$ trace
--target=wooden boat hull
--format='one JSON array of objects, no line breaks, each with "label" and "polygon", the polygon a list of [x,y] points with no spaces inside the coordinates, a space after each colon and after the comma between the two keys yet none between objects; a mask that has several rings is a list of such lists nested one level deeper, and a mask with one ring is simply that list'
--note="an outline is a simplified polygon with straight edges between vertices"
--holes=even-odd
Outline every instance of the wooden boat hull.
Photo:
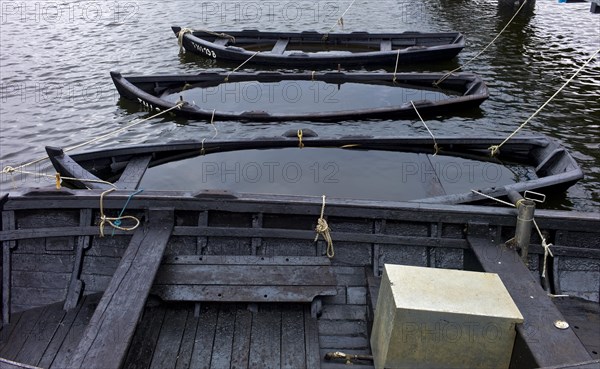
[{"label": "wooden boat hull", "polygon": [[[387,66],[392,69],[396,64],[405,64],[436,61],[452,59],[464,48],[465,43],[463,35],[457,32],[447,33],[431,33],[409,32],[390,34],[372,34],[364,32],[357,32],[346,34],[333,33],[325,34],[315,32],[283,33],[252,31],[217,32],[232,38],[217,37],[213,34],[200,31],[184,34],[182,40],[185,50],[192,53],[219,61],[227,61],[241,63],[248,60],[248,64],[296,67],[304,69],[316,67],[334,69],[352,66]],[[181,27],[172,27],[174,33],[178,38]],[[306,48],[307,52],[294,50],[299,48]],[[350,52],[354,48],[360,48],[355,52]],[[257,55],[254,49],[261,50]],[[286,52],[286,48],[293,49]]]},{"label": "wooden boat hull", "polygon": [[[320,198],[274,196],[201,194],[145,191],[132,197],[132,191],[117,191],[103,196],[103,214],[118,215],[127,201],[126,214],[142,218],[142,231],[106,230],[106,237],[99,237],[100,190],[18,190],[3,198],[2,215],[3,274],[2,311],[5,320],[0,341],[0,355],[8,360],[46,368],[81,367],[126,368],[133,364],[166,368],[244,362],[251,366],[266,365],[279,368],[290,362],[295,367],[337,368],[341,362],[324,360],[327,352],[339,351],[370,356],[369,336],[383,264],[388,263],[427,267],[490,271],[496,264],[509,268],[498,272],[526,320],[518,328],[511,366],[520,368],[598,365],[592,351],[597,350],[598,296],[600,269],[600,216],[596,214],[538,210],[534,215],[554,254],[547,261],[548,278],[541,278],[545,250],[536,234],[531,239],[528,268],[502,243],[515,235],[516,210],[503,208],[327,199],[324,212],[332,231],[336,256],[329,260],[325,255],[327,246],[324,241],[314,242],[314,228],[323,206]],[[113,292],[112,286],[129,282],[119,277],[123,264],[138,272],[139,289],[147,269],[136,270],[136,259],[127,258],[138,234],[148,234],[148,240],[164,229],[169,236],[143,311],[130,317],[130,304],[118,305],[119,315],[97,320],[102,311],[110,310],[109,298],[119,301],[128,291],[134,295],[136,289]],[[118,329],[108,334],[101,329],[129,316],[135,330]],[[596,302],[548,297],[548,293],[583,297]],[[311,286],[326,292],[309,301],[304,300]],[[554,321],[566,319],[572,326],[564,331],[555,328]],[[83,352],[101,353],[103,346],[111,355],[79,356]],[[106,347],[89,339],[110,338]],[[63,312],[64,302],[77,301],[74,307]],[[70,288],[74,281],[81,281],[82,290]],[[553,301],[567,309],[560,313]],[[148,251],[138,253],[138,257],[148,257]],[[549,288],[543,291],[540,280]],[[125,342],[124,349],[115,342]]]},{"label": "wooden boat hull", "polygon": [[[111,72],[111,77],[121,97],[140,103],[146,109],[157,112],[173,108],[178,102],[168,101],[158,96],[165,91],[177,91],[196,86],[210,88],[221,85],[226,87],[227,83],[249,82],[256,83],[255,87],[265,83],[287,81],[291,83],[295,81],[318,81],[333,86],[349,83],[383,86],[399,86],[398,93],[402,93],[400,87],[405,86],[422,91],[422,97],[415,99],[414,103],[422,116],[446,115],[477,107],[490,96],[487,87],[480,77],[466,73],[452,74],[436,88],[432,84],[443,77],[443,73],[400,73],[395,75],[390,73],[275,73],[270,72],[254,73],[202,73],[194,75],[148,76],[124,76],[117,72]],[[214,115],[214,120],[269,121],[301,120],[318,121],[335,121],[373,119],[405,119],[418,117],[410,101],[399,105],[364,108],[342,108],[331,111],[319,112],[317,106],[312,110],[305,112],[295,112],[294,107],[295,100],[288,100],[291,112],[269,112],[266,107],[238,112],[229,112],[199,101],[186,101],[182,107],[170,111],[175,115],[191,119],[210,120]],[[440,100],[430,100],[424,97],[428,92],[432,92],[449,90],[456,94]],[[236,100],[246,98],[239,92],[225,91],[229,95],[237,93]],[[314,91],[293,91],[297,94],[314,95]],[[269,87],[264,87],[265,91],[269,91]]]},{"label": "wooden boat hull", "polygon": [[[295,130],[285,137],[263,138],[243,140],[175,143],[159,145],[149,145],[91,152],[69,156],[58,149],[47,149],[50,158],[57,171],[64,177],[99,179],[115,183],[117,187],[136,188],[147,168],[187,158],[226,152],[256,149],[278,149],[298,147],[298,139]],[[441,149],[440,154],[486,161],[522,163],[534,167],[538,178],[506,185],[479,189],[480,192],[492,197],[503,198],[511,191],[523,192],[528,190],[541,192],[549,195],[562,192],[583,177],[582,171],[566,149],[545,137],[513,138],[503,146],[502,151],[496,159],[489,159],[489,147],[497,143],[498,138],[473,138],[437,137],[437,143]],[[328,148],[332,150],[379,150],[391,152],[395,151],[432,154],[432,139],[409,137],[387,138],[359,137],[321,138],[307,131],[302,144],[307,148]],[[488,201],[480,195],[470,192],[450,194],[432,190],[431,195],[414,201],[422,202],[454,204]],[[106,184],[72,182],[72,185],[82,188],[108,188]],[[141,158],[148,158],[140,165],[135,161]]]}]

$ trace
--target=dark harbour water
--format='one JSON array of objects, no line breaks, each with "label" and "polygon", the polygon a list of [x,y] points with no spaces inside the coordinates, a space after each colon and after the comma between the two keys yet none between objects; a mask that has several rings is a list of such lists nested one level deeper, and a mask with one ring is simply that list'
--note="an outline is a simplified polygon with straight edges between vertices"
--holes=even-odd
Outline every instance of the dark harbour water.
[{"label": "dark harbour water", "polygon": [[[133,1],[0,1],[0,166],[14,166],[42,156],[44,145],[71,146],[119,128],[146,113],[133,104],[120,101],[109,77],[110,70],[139,74],[196,72],[204,68],[217,68],[214,61],[180,53],[170,26],[177,25],[201,29],[257,29],[279,31],[328,30],[352,1],[200,1],[180,0],[167,2]],[[589,4],[559,4],[555,1],[538,1],[533,8],[524,9],[507,30],[488,51],[464,69],[482,75],[490,89],[490,98],[477,110],[456,116],[428,120],[428,125],[435,135],[476,135],[497,136],[500,141],[532,114],[600,45],[600,16],[589,13]],[[496,0],[447,0],[377,1],[357,0],[344,17],[344,31],[399,32],[407,30],[428,32],[459,31],[465,34],[468,46],[455,60],[443,63],[408,66],[401,70],[439,71],[451,69],[466,62],[487,44],[508,21],[516,9],[499,7]],[[599,212],[600,205],[600,58],[596,58],[551,104],[534,119],[522,134],[545,134],[558,140],[571,151],[585,173],[585,178],[565,194],[549,200],[545,207]],[[353,121],[331,124],[289,121],[274,124],[215,121],[219,139],[279,135],[288,129],[311,128],[323,136],[366,134],[382,136],[401,135],[427,136],[425,128],[416,121]],[[204,122],[156,118],[125,133],[95,144],[91,148],[162,142],[181,139],[211,139],[214,128]],[[40,179],[15,182],[19,186],[37,186]],[[12,186],[4,175],[1,189]],[[236,66],[219,64],[224,71]],[[29,170],[44,170],[45,164]]]}]

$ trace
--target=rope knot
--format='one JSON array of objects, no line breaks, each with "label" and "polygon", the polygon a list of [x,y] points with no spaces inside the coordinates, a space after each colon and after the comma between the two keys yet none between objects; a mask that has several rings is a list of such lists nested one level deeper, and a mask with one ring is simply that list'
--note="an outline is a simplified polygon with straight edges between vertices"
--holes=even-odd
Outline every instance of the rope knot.
[{"label": "rope knot", "polygon": [[11,166],[7,166],[3,168],[2,173],[9,174],[14,172],[17,170],[13,167]]},{"label": "rope knot", "polygon": [[333,258],[335,254],[333,243],[330,232],[331,230],[327,222],[324,218],[325,201],[326,197],[324,194],[322,197],[322,205],[320,217],[317,222],[317,225],[315,229],[316,233],[317,233],[315,237],[314,242],[318,241],[320,234],[324,238],[327,243],[327,249],[326,253],[329,258]]},{"label": "rope knot", "polygon": [[178,34],[178,43],[180,47],[180,52],[182,52],[184,51],[183,42],[183,38],[186,33],[192,33],[193,35],[194,30],[189,28],[184,28],[180,30]]},{"label": "rope knot", "polygon": [[304,144],[302,140],[303,140],[303,133],[302,129],[298,129],[300,130],[297,130],[297,135],[299,142],[299,147],[300,149],[304,148]]},{"label": "rope knot", "polygon": [[488,150],[490,150],[490,154],[493,158],[494,157],[500,152],[500,145],[493,145],[489,147]]}]

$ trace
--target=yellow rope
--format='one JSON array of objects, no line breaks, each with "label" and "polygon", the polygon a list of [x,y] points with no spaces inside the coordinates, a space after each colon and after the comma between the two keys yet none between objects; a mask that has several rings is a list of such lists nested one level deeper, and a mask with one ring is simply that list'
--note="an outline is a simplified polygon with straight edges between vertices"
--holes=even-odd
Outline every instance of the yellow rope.
[{"label": "yellow rope", "polygon": [[61,186],[62,180],[68,180],[84,182],[105,184],[111,186],[116,190],[116,186],[112,183],[99,179],[88,179],[72,177],[63,177],[58,173],[52,175],[36,172],[27,171],[19,168],[14,168],[10,166],[6,166],[2,171],[2,173],[7,174],[14,174],[15,171],[21,174],[35,175],[43,177],[55,179],[56,183],[56,188],[60,190]]},{"label": "yellow rope", "polygon": [[523,123],[505,139],[498,145],[494,145],[489,147],[492,156],[494,156],[498,153],[500,148],[509,140],[514,136],[542,110],[549,103],[586,67],[595,57],[600,51],[600,49],[598,49],[574,74],[541,106]]},{"label": "yellow rope", "polygon": [[179,31],[178,36],[178,42],[180,49],[180,53],[184,51],[185,50],[183,46],[183,38],[186,33],[190,33],[193,34],[194,30],[189,28],[183,28]]},{"label": "yellow rope", "polygon": [[327,243],[327,248],[326,253],[329,258],[333,258],[335,254],[333,243],[330,233],[331,229],[329,227],[327,222],[324,218],[325,202],[326,197],[324,194],[322,197],[322,205],[320,217],[317,224],[315,230],[317,233],[314,242],[316,242],[321,234]]},{"label": "yellow rope", "polygon": [[260,52],[261,51],[257,51],[247,59],[237,67],[227,74],[227,75],[224,80],[226,82],[228,82],[229,78],[230,75],[238,70]]},{"label": "yellow rope", "polygon": [[435,137],[422,118],[420,114],[417,109],[412,100],[411,99],[411,104],[422,123],[425,127],[431,136],[433,140],[434,144],[434,152],[433,156],[436,156],[439,152],[439,148],[437,143]]},{"label": "yellow rope", "polygon": [[[63,152],[68,152],[85,146],[121,132],[167,113],[175,109],[179,109],[185,102],[181,101],[174,106],[137,122],[132,123],[116,130],[100,136],[80,144],[64,149]],[[47,159],[48,159],[48,155],[34,160],[20,165],[16,167],[7,166],[3,168],[2,173],[8,173],[19,172],[23,174],[33,174],[35,175],[39,174],[22,170],[24,168],[38,163]],[[75,179],[81,181],[98,182],[94,180],[84,180],[76,178],[63,177],[63,179]],[[109,182],[102,181],[101,183],[107,183]],[[42,173],[38,175],[45,176]]]},{"label": "yellow rope", "polygon": [[[125,216],[112,217],[108,217],[104,214],[103,201],[105,195],[116,190],[117,189],[113,188],[105,191],[101,193],[100,198],[100,221],[99,228],[101,237],[104,237],[104,231],[105,223],[107,223],[115,229],[126,231],[133,231],[141,224],[138,218],[129,215]],[[114,223],[119,222],[124,219],[131,219],[135,221],[135,225],[131,227],[123,227]]]},{"label": "yellow rope", "polygon": [[441,78],[437,81],[433,83],[435,87],[446,79],[453,73],[461,69],[470,63],[477,58],[487,50],[499,37],[508,27],[516,17],[527,2],[527,0],[525,0],[517,10],[512,17],[498,34],[494,38],[491,42],[484,47],[481,51],[462,65],[447,73]]},{"label": "yellow rope", "polygon": [[299,147],[300,149],[304,148],[304,144],[302,140],[303,140],[303,133],[302,129],[298,129],[300,130],[297,130],[297,135],[299,142]]}]

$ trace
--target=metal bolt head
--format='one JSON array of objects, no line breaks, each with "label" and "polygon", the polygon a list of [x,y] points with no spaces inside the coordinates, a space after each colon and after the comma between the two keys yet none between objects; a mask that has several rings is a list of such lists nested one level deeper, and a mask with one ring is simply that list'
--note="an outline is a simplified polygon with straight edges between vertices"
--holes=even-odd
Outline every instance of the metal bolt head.
[{"label": "metal bolt head", "polygon": [[569,323],[563,320],[557,320],[554,322],[554,326],[557,328],[562,330],[570,328],[569,327]]}]

